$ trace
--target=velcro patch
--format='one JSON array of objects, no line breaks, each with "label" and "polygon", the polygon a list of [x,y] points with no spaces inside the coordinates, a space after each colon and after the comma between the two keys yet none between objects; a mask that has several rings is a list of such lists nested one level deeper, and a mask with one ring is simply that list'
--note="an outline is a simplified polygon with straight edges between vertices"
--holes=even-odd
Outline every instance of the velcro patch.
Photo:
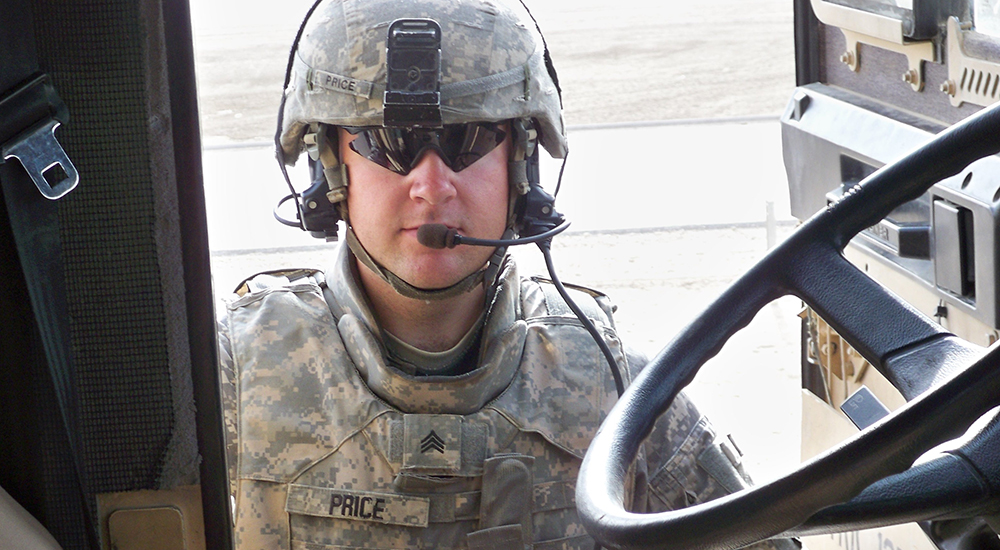
[{"label": "velcro patch", "polygon": [[441,473],[461,471],[462,429],[463,417],[456,415],[435,415],[413,414],[404,416],[404,435],[403,470],[416,469],[440,471]]},{"label": "velcro patch", "polygon": [[344,93],[370,99],[373,86],[371,82],[356,79],[316,69],[312,69],[308,79],[309,84],[313,89],[317,87],[332,91]]},{"label": "velcro patch", "polygon": [[314,516],[406,526],[427,527],[431,499],[419,497],[309,486],[293,484],[289,486],[285,509],[287,512]]}]

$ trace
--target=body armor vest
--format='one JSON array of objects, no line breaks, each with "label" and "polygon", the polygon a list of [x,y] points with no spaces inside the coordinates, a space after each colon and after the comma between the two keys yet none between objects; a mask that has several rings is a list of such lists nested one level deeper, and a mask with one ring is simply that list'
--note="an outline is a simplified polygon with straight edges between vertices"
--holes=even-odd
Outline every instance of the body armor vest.
[{"label": "body armor vest", "polygon": [[[412,377],[387,365],[367,307],[362,307],[346,261],[341,261],[327,288],[322,272],[301,272],[293,276],[257,276],[238,299],[229,303],[227,321],[238,401],[235,533],[241,548],[511,548],[592,548],[574,509],[575,479],[586,448],[616,399],[613,380],[599,348],[546,281],[519,278],[511,264],[504,270],[484,328],[478,369],[463,375]],[[577,291],[574,297],[601,330],[627,376],[627,364],[602,295]]]}]

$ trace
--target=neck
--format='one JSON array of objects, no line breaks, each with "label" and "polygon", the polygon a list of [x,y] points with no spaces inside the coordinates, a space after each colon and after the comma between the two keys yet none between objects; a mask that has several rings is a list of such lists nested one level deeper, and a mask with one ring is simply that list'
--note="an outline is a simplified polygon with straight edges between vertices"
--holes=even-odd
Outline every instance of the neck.
[{"label": "neck", "polygon": [[444,351],[452,348],[465,336],[478,319],[484,307],[485,295],[483,285],[478,285],[472,290],[446,299],[429,301],[410,298],[400,295],[387,283],[365,266],[358,263],[357,268],[361,284],[367,294],[376,318],[381,327],[409,345],[425,351]]}]

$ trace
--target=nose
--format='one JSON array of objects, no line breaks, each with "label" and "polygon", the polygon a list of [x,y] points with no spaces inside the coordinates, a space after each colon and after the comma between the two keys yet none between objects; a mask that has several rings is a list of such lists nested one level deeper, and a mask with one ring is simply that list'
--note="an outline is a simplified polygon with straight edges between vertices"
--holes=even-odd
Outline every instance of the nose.
[{"label": "nose", "polygon": [[457,191],[453,182],[454,173],[444,162],[436,151],[428,150],[421,157],[417,164],[410,172],[408,176],[410,180],[410,199],[415,200],[421,200],[435,206],[446,203],[454,197]]}]

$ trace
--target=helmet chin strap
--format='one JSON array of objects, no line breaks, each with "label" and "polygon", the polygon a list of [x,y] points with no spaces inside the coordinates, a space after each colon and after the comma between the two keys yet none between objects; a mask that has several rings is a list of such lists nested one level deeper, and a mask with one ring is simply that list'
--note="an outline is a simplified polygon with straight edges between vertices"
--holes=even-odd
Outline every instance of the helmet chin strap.
[{"label": "helmet chin strap", "polygon": [[[506,253],[506,247],[498,247],[491,256],[485,268],[479,270],[465,277],[456,283],[447,287],[438,289],[428,289],[417,287],[407,282],[377,262],[367,251],[357,237],[349,222],[346,228],[346,243],[355,257],[402,296],[426,301],[447,299],[470,291],[480,284],[487,282],[486,288],[491,290],[496,282]],[[507,238],[514,233],[510,230],[506,230],[503,238]],[[489,300],[491,292],[487,292]]]}]

